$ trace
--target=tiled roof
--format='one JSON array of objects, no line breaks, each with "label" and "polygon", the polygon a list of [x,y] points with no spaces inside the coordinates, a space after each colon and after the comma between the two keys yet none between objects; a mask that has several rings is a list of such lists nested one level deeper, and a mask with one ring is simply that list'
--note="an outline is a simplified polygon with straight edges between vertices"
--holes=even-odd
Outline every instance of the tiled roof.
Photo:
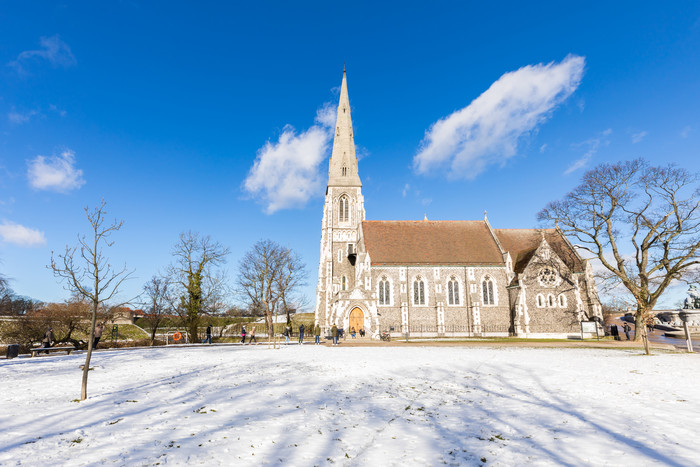
[{"label": "tiled roof", "polygon": [[433,264],[437,265],[460,264],[503,264],[502,255],[485,222],[481,221],[427,221],[366,221],[362,223],[365,247],[370,256],[373,265],[388,264]]},{"label": "tiled roof", "polygon": [[543,233],[547,242],[572,272],[580,272],[584,271],[582,262],[562,236],[554,229],[494,229],[495,232],[504,250],[509,252],[514,263],[514,269],[516,273],[520,273],[524,270],[532,256],[541,243]]}]

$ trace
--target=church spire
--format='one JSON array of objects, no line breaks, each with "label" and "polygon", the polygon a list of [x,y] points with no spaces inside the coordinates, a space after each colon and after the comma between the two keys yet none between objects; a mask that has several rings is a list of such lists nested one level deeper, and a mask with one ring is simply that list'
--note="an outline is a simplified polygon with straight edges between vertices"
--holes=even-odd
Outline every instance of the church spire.
[{"label": "church spire", "polygon": [[328,186],[361,186],[361,183],[358,172],[358,165],[355,150],[346,75],[344,66],[336,124],[332,153],[329,164],[329,177]]}]

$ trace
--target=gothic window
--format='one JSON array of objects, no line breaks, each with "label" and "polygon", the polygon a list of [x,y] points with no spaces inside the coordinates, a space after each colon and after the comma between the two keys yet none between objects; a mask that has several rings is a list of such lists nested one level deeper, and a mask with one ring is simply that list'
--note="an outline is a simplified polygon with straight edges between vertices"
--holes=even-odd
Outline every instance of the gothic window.
[{"label": "gothic window", "polygon": [[555,307],[555,300],[554,295],[550,294],[547,297],[547,306],[550,307]]},{"label": "gothic window", "polygon": [[386,276],[383,276],[379,282],[379,305],[390,305],[390,284]]},{"label": "gothic window", "polygon": [[555,286],[558,282],[558,273],[554,268],[550,267],[544,267],[539,270],[538,274],[538,278],[540,285],[548,287]]},{"label": "gothic window", "polygon": [[348,196],[344,195],[340,197],[339,204],[339,222],[349,222],[349,201]]},{"label": "gothic window", "polygon": [[545,305],[545,300],[543,295],[542,294],[538,294],[536,298],[537,306],[539,308],[543,308]]},{"label": "gothic window", "polygon": [[460,301],[459,296],[459,283],[455,276],[451,276],[449,281],[447,285],[448,295],[448,305],[459,305]]},{"label": "gothic window", "polygon": [[413,287],[413,299],[414,305],[425,305],[425,283],[421,276],[419,276],[414,280]]},{"label": "gothic window", "polygon": [[347,176],[347,167],[342,167],[342,176]]},{"label": "gothic window", "polygon": [[341,279],[341,290],[345,291],[347,287],[347,280],[346,276],[342,276]]},{"label": "gothic window", "polygon": [[489,276],[485,276],[482,282],[483,300],[483,305],[494,305],[495,303],[494,287],[494,283],[493,279]]},{"label": "gothic window", "polygon": [[567,306],[567,300],[565,295],[564,294],[560,294],[558,297],[559,307],[564,308]]}]

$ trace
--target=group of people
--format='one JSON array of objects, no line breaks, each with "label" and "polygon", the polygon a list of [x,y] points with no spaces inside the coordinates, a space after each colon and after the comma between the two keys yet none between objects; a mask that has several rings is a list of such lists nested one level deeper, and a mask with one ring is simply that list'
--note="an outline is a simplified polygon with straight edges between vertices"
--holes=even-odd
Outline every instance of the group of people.
[{"label": "group of people", "polygon": [[[42,339],[42,343],[41,348],[49,349],[53,346],[55,342],[55,337],[52,326],[49,326],[48,330],[47,330]],[[105,327],[105,322],[101,322],[95,327],[94,331],[93,350],[96,349],[101,338]],[[44,353],[48,354],[49,352],[47,349]]]},{"label": "group of people", "polygon": [[[353,339],[356,338],[357,333],[354,327],[352,327],[351,330],[351,336]],[[364,328],[360,328],[359,333],[360,337],[365,337],[365,332]]]},{"label": "group of people", "polygon": [[[313,327],[314,343],[316,345],[320,345],[320,340],[321,330],[320,326],[316,325]],[[303,345],[304,335],[305,337],[306,328],[304,324],[301,324],[298,329],[299,330],[298,343],[299,345]],[[285,337],[285,344],[289,344],[289,340],[292,334],[291,328],[288,324],[283,332],[283,336]]]},{"label": "group of people", "polygon": [[[617,324],[612,324],[610,327],[610,335],[616,340],[621,340],[618,327]],[[625,335],[627,340],[630,340],[630,336],[631,328],[627,322],[625,322],[623,326],[623,331]]]}]

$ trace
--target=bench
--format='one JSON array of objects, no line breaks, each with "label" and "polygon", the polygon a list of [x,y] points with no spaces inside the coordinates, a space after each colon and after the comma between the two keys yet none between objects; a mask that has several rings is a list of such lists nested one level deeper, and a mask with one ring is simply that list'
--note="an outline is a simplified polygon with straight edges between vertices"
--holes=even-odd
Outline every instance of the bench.
[{"label": "bench", "polygon": [[43,348],[45,347],[34,348],[30,349],[31,353],[31,357],[34,357],[39,353],[47,351],[51,352],[56,351],[66,351],[69,356],[73,350],[74,352],[75,348],[76,347],[71,347],[65,346],[67,347],[51,347]]}]

